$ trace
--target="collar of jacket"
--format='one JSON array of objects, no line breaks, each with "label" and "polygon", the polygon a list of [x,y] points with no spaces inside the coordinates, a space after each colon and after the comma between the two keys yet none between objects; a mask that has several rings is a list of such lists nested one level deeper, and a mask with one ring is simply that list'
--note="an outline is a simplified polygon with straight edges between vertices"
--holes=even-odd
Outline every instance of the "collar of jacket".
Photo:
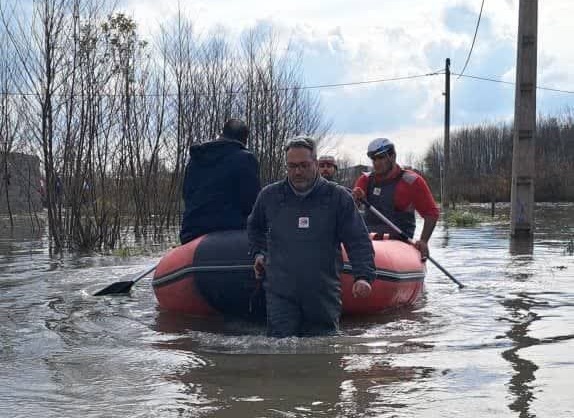
[{"label": "collar of jacket", "polygon": [[292,191],[296,196],[301,197],[305,197],[312,193],[313,191],[326,181],[317,173],[317,175],[313,184],[309,189],[303,192],[297,191],[291,183],[289,179],[287,178],[286,177],[286,181]]},{"label": "collar of jacket", "polygon": [[376,182],[391,183],[395,181],[396,179],[402,175],[402,168],[397,164],[395,164],[388,176],[383,177],[382,175],[378,174],[373,171],[372,174]]}]

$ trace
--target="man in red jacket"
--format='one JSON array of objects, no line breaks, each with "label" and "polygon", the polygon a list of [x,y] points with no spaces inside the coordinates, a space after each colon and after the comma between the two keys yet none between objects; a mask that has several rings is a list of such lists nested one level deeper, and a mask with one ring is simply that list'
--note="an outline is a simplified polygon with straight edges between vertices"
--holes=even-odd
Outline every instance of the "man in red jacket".
[{"label": "man in red jacket", "polygon": [[[414,171],[402,169],[396,162],[396,154],[394,145],[388,138],[376,138],[369,144],[367,154],[373,164],[373,172],[361,175],[356,182],[352,193],[355,199],[365,199],[385,216],[407,235],[412,238],[415,231],[415,210],[424,220],[423,229],[416,246],[420,252],[423,260],[429,256],[428,243],[439,217],[439,210],[426,181]],[[393,238],[398,238],[396,232],[385,223],[369,211],[366,211],[365,220],[370,232],[374,232],[380,235],[387,233]]]}]

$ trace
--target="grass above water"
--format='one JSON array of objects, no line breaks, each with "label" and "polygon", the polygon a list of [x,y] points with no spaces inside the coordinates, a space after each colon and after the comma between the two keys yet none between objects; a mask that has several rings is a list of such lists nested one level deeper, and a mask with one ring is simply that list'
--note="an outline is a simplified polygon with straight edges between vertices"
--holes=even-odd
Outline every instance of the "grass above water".
[{"label": "grass above water", "polygon": [[478,225],[484,221],[483,216],[477,213],[466,210],[452,210],[445,213],[445,222],[452,226],[470,227]]}]

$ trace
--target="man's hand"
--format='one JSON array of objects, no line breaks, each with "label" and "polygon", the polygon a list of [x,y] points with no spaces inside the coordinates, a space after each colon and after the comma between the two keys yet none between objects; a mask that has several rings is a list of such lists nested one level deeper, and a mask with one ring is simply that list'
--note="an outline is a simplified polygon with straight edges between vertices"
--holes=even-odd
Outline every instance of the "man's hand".
[{"label": "man's hand", "polygon": [[364,298],[368,297],[371,293],[372,289],[371,286],[368,281],[367,281],[363,279],[357,279],[353,285],[352,290],[353,297],[358,298]]},{"label": "man's hand", "polygon": [[359,187],[355,187],[352,191],[353,198],[357,201],[360,201],[361,199],[365,199],[366,195],[364,191],[364,190]]},{"label": "man's hand", "polygon": [[255,257],[254,266],[253,265],[254,270],[256,279],[261,279],[265,273],[265,258],[263,254],[259,254]]},{"label": "man's hand", "polygon": [[421,253],[421,261],[426,261],[430,254],[429,252],[428,245],[425,241],[419,240],[420,241],[416,241],[414,245],[417,250]]}]

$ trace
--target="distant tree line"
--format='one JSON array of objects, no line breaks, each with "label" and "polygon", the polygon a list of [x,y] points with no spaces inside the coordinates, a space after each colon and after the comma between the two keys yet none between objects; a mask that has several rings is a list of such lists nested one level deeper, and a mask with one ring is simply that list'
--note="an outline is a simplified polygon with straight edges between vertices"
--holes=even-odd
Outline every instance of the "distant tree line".
[{"label": "distant tree line", "polygon": [[[451,134],[450,196],[456,202],[477,202],[510,201],[513,142],[513,129],[511,123],[500,123],[461,128]],[[536,143],[535,201],[574,201],[574,110],[566,109],[557,117],[543,116],[537,122]],[[436,139],[424,157],[424,173],[429,181],[434,193],[440,198],[443,157],[443,139]]]},{"label": "distant tree line", "polygon": [[181,193],[183,173],[191,145],[216,138],[226,118],[237,117],[245,119],[252,129],[248,145],[260,159],[262,181],[268,182],[284,175],[282,148],[287,138],[304,133],[323,139],[328,130],[316,95],[301,89],[300,58],[288,48],[281,46],[271,30],[253,30],[244,34],[238,42],[232,42],[220,31],[201,36],[195,34],[192,22],[181,14],[162,28],[160,34],[148,41],[141,39],[136,22],[126,15],[116,12],[108,0],[34,0],[30,15],[14,0],[0,3],[0,148],[4,153],[22,152],[40,156],[45,183],[45,202],[51,242],[56,251],[66,248],[81,249],[115,248],[128,230],[138,236],[157,234],[179,225],[182,210]]}]

